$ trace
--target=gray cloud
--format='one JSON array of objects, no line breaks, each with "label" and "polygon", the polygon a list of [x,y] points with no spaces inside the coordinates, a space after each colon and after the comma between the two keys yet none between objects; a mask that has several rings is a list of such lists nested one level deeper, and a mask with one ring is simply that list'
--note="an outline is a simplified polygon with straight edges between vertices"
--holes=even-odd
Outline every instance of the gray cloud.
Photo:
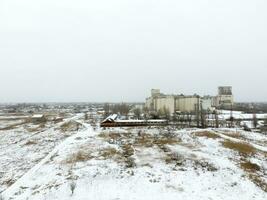
[{"label": "gray cloud", "polygon": [[211,0],[200,1],[196,0],[181,1],[173,0],[166,1],[160,0],[135,1],[119,0],[112,1],[106,0],[93,1],[48,0],[44,1],[32,0],[1,0],[0,5],[0,102],[43,101],[142,101],[149,93],[150,88],[161,88],[165,93],[208,94],[216,94],[218,85],[232,85],[236,101],[267,101],[267,93],[263,90],[267,72],[267,2],[263,0],[227,0],[223,1]]}]

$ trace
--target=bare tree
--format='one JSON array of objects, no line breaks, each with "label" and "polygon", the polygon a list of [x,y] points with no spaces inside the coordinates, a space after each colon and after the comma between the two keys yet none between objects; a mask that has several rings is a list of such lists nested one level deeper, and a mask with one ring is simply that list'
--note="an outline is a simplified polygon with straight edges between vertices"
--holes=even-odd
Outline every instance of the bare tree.
[{"label": "bare tree", "polygon": [[164,107],[163,111],[164,109],[164,116],[168,121],[170,118],[170,110],[168,108]]},{"label": "bare tree", "polygon": [[219,119],[217,111],[215,109],[214,113],[215,117],[215,124],[216,128],[219,128]]},{"label": "bare tree", "polygon": [[85,111],[84,116],[85,121],[87,121],[89,117],[88,118],[88,113],[86,112]]},{"label": "bare tree", "polygon": [[143,108],[144,117],[146,120],[149,114],[149,110],[146,106],[144,107]]},{"label": "bare tree", "polygon": [[104,110],[104,114],[106,118],[110,113],[110,105],[107,103],[105,103],[103,108]]},{"label": "bare tree", "polygon": [[254,114],[253,117],[253,122],[254,128],[257,128],[258,122],[258,120],[256,114]]},{"label": "bare tree", "polygon": [[170,110],[164,106],[163,108],[159,109],[158,113],[157,111],[159,117],[164,117],[164,118],[169,120],[170,118]]},{"label": "bare tree", "polygon": [[141,109],[139,108],[135,108],[133,111],[136,118],[139,119],[140,119],[141,113]]}]

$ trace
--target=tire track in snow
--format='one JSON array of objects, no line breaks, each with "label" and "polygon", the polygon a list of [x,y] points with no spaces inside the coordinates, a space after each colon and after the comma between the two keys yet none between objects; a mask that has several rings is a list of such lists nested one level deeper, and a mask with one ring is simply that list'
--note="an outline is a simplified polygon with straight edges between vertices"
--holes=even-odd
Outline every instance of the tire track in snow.
[{"label": "tire track in snow", "polygon": [[[86,135],[86,136],[95,134],[91,126],[87,124],[83,123],[79,121],[86,129],[82,131],[76,133],[66,139],[61,143],[54,148],[50,153],[37,164],[33,167],[27,172],[19,179],[13,184],[1,193],[2,194],[4,198],[9,198],[13,196],[19,189],[22,186],[26,186],[24,185],[28,182],[26,181],[31,178],[34,174],[36,172],[46,163],[61,149],[74,141],[74,140],[77,136],[81,136]],[[79,116],[76,116],[72,118],[65,121],[65,122],[69,120],[77,120],[78,123],[78,120]]]}]

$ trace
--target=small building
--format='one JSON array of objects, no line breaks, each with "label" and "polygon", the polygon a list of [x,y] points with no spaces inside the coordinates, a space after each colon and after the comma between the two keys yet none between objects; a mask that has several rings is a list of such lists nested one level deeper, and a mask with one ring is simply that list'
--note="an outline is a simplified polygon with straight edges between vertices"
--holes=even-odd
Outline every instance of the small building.
[{"label": "small building", "polygon": [[118,119],[118,115],[114,114],[112,115],[111,115],[101,122],[100,127],[123,127],[146,126],[163,126],[168,125],[168,121],[166,120],[122,120]]},{"label": "small building", "polygon": [[30,118],[30,119],[32,123],[39,123],[47,121],[46,120],[45,116],[42,114],[36,114],[34,115]]}]

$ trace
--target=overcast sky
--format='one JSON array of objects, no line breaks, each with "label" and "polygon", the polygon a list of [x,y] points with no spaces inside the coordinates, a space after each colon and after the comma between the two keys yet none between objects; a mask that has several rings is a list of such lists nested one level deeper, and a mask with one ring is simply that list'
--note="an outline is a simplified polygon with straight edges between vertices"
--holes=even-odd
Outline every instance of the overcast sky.
[{"label": "overcast sky", "polygon": [[143,101],[150,93],[150,88],[160,88],[164,93],[205,94],[216,95],[218,85],[232,85],[236,101],[267,101],[267,0],[142,0],[29,0],[0,0],[0,102],[95,101]]}]

